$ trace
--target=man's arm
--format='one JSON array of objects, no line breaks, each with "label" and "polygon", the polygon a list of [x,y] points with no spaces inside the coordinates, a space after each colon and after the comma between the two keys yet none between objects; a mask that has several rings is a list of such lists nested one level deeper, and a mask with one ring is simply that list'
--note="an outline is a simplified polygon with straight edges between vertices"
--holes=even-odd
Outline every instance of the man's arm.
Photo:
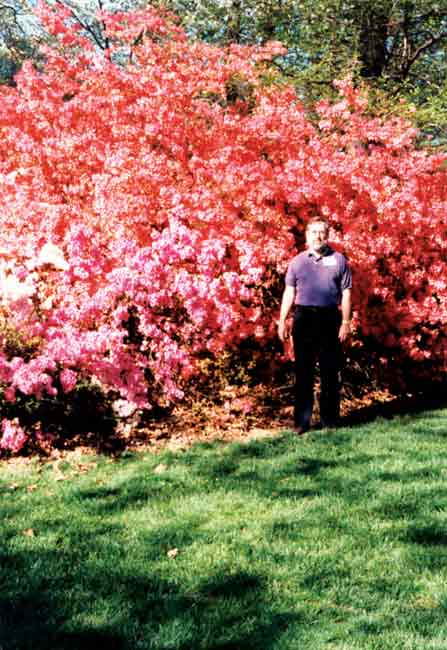
[{"label": "man's arm", "polygon": [[342,314],[342,323],[340,327],[339,334],[339,338],[342,342],[346,340],[350,332],[351,328],[351,289],[344,289],[342,292],[341,308]]},{"label": "man's arm", "polygon": [[294,303],[295,297],[295,287],[286,285],[283,295],[282,299],[279,322],[278,325],[278,335],[281,341],[284,342],[288,334],[286,326],[286,320],[288,315],[291,308]]}]

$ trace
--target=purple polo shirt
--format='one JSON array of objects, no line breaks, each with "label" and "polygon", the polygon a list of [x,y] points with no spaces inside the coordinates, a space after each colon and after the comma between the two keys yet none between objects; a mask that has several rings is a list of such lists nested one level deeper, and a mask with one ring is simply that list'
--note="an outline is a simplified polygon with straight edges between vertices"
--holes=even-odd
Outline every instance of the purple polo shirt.
[{"label": "purple polo shirt", "polygon": [[343,255],[328,247],[320,257],[307,250],[294,257],[290,263],[286,275],[286,285],[294,287],[296,291],[295,303],[303,306],[334,307],[340,304],[343,290],[352,288],[352,279],[351,272],[346,259]]}]

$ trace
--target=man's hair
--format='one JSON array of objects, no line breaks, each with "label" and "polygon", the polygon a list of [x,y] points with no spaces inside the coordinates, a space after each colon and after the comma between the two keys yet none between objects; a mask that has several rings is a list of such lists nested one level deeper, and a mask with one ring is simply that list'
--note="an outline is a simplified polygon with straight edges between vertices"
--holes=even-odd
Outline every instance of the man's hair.
[{"label": "man's hair", "polygon": [[310,226],[316,223],[320,223],[324,224],[326,231],[329,232],[330,227],[328,222],[325,218],[316,216],[308,220],[306,227],[306,231],[308,230]]}]

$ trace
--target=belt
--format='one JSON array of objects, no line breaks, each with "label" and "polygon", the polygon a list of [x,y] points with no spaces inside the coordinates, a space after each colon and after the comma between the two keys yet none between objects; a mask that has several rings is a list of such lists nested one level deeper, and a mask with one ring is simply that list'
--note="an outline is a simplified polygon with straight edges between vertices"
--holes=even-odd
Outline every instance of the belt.
[{"label": "belt", "polygon": [[317,306],[299,305],[299,304],[295,307],[301,311],[304,311],[313,313],[330,312],[338,311],[338,306]]}]

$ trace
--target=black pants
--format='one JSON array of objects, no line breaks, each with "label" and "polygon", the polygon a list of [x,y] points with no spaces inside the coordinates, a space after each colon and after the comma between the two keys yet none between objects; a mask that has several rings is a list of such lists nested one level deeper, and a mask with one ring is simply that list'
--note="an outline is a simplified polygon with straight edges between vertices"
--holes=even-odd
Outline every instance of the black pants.
[{"label": "black pants", "polygon": [[341,314],[339,308],[325,308],[296,306],[292,331],[294,347],[296,377],[294,415],[296,426],[307,428],[310,424],[314,400],[314,380],[316,364],[318,361],[320,372],[321,389],[320,398],[320,419],[323,426],[334,426],[339,418],[340,404],[340,397],[339,374],[341,363],[341,346],[338,336],[341,320]]}]

